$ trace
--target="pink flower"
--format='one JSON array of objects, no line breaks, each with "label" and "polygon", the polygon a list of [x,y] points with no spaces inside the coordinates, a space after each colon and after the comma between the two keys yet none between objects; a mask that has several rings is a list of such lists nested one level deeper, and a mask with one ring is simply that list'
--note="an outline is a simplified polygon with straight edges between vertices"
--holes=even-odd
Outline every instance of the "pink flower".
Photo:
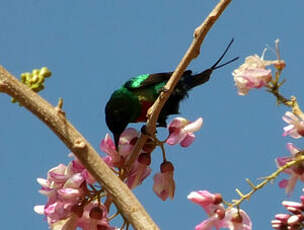
[{"label": "pink flower", "polygon": [[196,121],[192,122],[191,122],[186,119],[181,117],[177,117],[170,123],[168,128],[169,130],[169,136],[166,141],[166,143],[170,145],[174,145],[178,143],[183,147],[187,147],[192,144],[196,136],[192,133],[198,131],[201,127],[203,123],[203,118],[199,117]]},{"label": "pink flower", "polygon": [[214,227],[219,230],[223,224],[222,220],[223,221],[225,217],[225,209],[222,203],[222,196],[219,194],[213,194],[206,190],[202,190],[198,191],[195,191],[190,193],[187,197],[188,199],[197,204],[201,206],[205,211],[209,217],[207,220],[205,220],[198,225],[197,225],[195,229],[198,230],[210,230]]},{"label": "pink flower", "polygon": [[121,157],[117,151],[115,146],[114,142],[109,134],[107,133],[105,137],[102,141],[100,145],[101,150],[107,154],[108,156],[105,158],[104,159],[107,164],[111,167],[116,167],[120,165],[121,163]]},{"label": "pink flower", "polygon": [[[127,160],[128,156],[132,153],[133,149],[138,137],[138,133],[135,129],[131,128],[127,128],[121,135],[119,141],[118,147],[119,151],[116,150],[114,142],[108,133],[100,144],[101,150],[108,154],[108,156],[104,158],[104,161],[111,167],[123,168],[126,160]],[[142,152],[139,157],[130,167],[130,169],[126,179],[126,182],[129,188],[132,189],[136,187],[137,185],[141,184],[143,180],[149,176],[151,172],[151,168],[149,166],[151,162],[151,158],[150,153],[144,153],[150,151],[155,148],[155,144],[151,143],[148,141],[143,148]]]},{"label": "pink flower", "polygon": [[221,194],[213,194],[206,190],[201,190],[199,191],[195,191],[190,193],[187,197],[188,199],[197,204],[201,206],[209,216],[214,214],[218,209],[224,210],[224,208],[222,204],[222,198]]},{"label": "pink flower", "polygon": [[229,208],[231,209],[227,209],[226,212],[225,218],[223,222],[223,226],[221,227],[228,228],[231,230],[251,230],[252,228],[252,223],[250,218],[244,210],[240,209],[239,210],[235,208]]},{"label": "pink flower", "polygon": [[300,138],[304,136],[304,120],[303,120],[292,113],[293,112],[287,111],[283,117],[282,118],[285,122],[289,124],[288,126],[284,127],[284,131],[283,136],[285,136],[289,135],[294,138],[296,139]]},{"label": "pink flower", "polygon": [[[304,165],[302,162],[298,164],[284,170],[284,172],[290,175],[290,178],[287,180],[285,179],[279,182],[279,186],[286,189],[286,193],[289,194],[293,191],[295,186],[298,179],[304,182]],[[275,159],[278,168],[283,166],[288,162],[293,160],[296,155],[300,150],[295,147],[292,143],[287,143],[287,148],[290,152],[291,153],[291,157],[279,157]]]},{"label": "pink flower", "polygon": [[[92,184],[96,181],[83,166],[77,158],[76,158],[70,162],[68,166],[61,164],[49,170],[47,175],[47,179],[39,178],[36,180],[42,187],[40,193],[47,196],[48,199],[46,205],[35,205],[34,210],[37,214],[45,215],[48,223],[52,229],[69,230],[75,230],[79,227],[85,230],[98,230],[102,229],[107,230],[114,230],[114,228],[109,225],[107,217],[108,213],[105,206],[96,200],[89,200],[94,196],[98,197],[98,195],[94,194],[98,190],[92,189],[88,190],[88,184]],[[73,154],[69,154],[69,156],[74,156]]]},{"label": "pink flower", "polygon": [[173,200],[175,189],[175,184],[173,176],[174,176],[174,167],[171,162],[166,161],[161,164],[160,171],[162,172],[160,173],[155,174],[154,178],[154,182],[153,189],[157,196],[163,200],[164,202],[168,197]]},{"label": "pink flower", "polygon": [[135,143],[135,141],[133,141],[137,139],[138,134],[136,130],[132,128],[127,128],[120,136],[118,148],[119,148],[119,153],[116,149],[114,142],[109,134],[106,134],[105,138],[101,141],[100,147],[102,151],[106,153],[108,156],[104,158],[104,161],[111,167],[122,167],[124,161],[132,151]]},{"label": "pink flower", "polygon": [[253,88],[260,88],[264,86],[270,81],[272,77],[270,69],[266,69],[267,64],[268,65],[273,64],[273,62],[269,61],[265,61],[264,62],[263,57],[259,57],[258,55],[252,55],[254,56],[249,56],[245,59],[245,63],[240,66],[239,68],[234,70],[232,74],[234,76],[234,80],[239,92],[237,93],[240,95],[244,95],[248,94],[248,91]]},{"label": "pink flower", "polygon": [[213,194],[205,190],[200,191],[195,191],[190,193],[187,198],[199,205],[204,209],[209,217],[207,220],[205,220],[195,227],[196,230],[212,230],[214,226],[217,230],[221,228],[228,228],[231,230],[252,230],[252,223],[249,217],[246,212],[240,209],[232,208],[225,209],[222,203],[222,196],[219,194]]},{"label": "pink flower", "polygon": [[77,173],[73,174],[66,165],[61,164],[55,167],[48,171],[47,179],[39,178],[38,177],[37,181],[42,187],[40,193],[47,196],[48,198],[46,205],[39,205],[34,207],[34,211],[40,214],[44,214],[47,218],[49,224],[52,224],[60,220],[67,218],[70,214],[72,206],[73,206],[85,195],[86,191],[83,186],[82,186],[85,180],[81,174],[82,173]]},{"label": "pink flower", "polygon": [[96,202],[91,202],[84,207],[83,212],[81,216],[78,220],[78,226],[82,228],[84,230],[97,230],[101,229],[106,230],[114,230],[115,228],[110,226],[108,222],[108,217],[107,219],[108,212],[105,206],[95,201]]},{"label": "pink flower", "polygon": [[288,214],[279,214],[275,215],[275,220],[271,221],[272,228],[279,230],[292,229],[302,229],[304,220],[303,209],[304,211],[304,196],[300,196],[301,202],[287,201],[283,201],[282,204],[290,213]]},{"label": "pink flower", "polygon": [[271,222],[272,228],[279,230],[280,230],[285,228],[286,230],[288,225],[287,222],[290,216],[289,214],[278,214],[276,215],[275,216],[275,220],[272,220]]},{"label": "pink flower", "polygon": [[143,180],[149,176],[152,170],[151,169],[149,166],[151,163],[151,158],[150,153],[141,153],[138,158],[133,165],[127,178],[127,180],[126,182],[129,188],[132,189],[136,187],[137,185],[141,184]]}]

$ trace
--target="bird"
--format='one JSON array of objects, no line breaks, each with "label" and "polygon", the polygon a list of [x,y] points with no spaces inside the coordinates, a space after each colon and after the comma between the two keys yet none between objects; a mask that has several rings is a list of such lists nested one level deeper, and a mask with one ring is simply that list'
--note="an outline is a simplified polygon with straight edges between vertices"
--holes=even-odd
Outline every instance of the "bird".
[{"label": "bird", "polygon": [[[173,72],[162,72],[164,73],[142,74],[138,75],[129,79],[118,89],[113,92],[105,108],[105,117],[106,123],[111,132],[113,133],[115,146],[118,150],[118,145],[120,136],[129,123],[144,122],[147,120],[146,114],[148,110],[153,104],[163,90],[165,85],[171,76]],[[219,65],[221,61],[226,54],[234,40],[232,39],[218,60],[209,68],[197,74],[192,74],[192,70],[187,70],[184,72],[176,86],[160,112],[157,122],[157,127],[166,127],[167,123],[166,121],[168,116],[174,114],[179,114],[179,106],[181,101],[188,96],[188,92],[193,88],[207,82],[214,70],[218,69],[232,62],[236,61],[238,57],[232,59],[224,63]]]}]

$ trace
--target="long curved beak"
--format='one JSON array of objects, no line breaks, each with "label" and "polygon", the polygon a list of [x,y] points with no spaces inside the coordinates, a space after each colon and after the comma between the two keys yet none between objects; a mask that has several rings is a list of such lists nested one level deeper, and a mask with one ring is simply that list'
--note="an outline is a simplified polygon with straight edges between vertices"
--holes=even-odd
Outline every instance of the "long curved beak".
[{"label": "long curved beak", "polygon": [[117,151],[119,151],[118,146],[119,142],[120,134],[114,133],[114,141],[116,148]]}]

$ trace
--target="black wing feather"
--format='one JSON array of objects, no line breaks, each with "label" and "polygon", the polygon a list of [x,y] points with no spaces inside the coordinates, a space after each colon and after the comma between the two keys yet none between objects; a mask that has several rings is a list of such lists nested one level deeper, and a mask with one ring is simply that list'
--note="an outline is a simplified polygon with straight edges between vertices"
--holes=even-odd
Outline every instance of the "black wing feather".
[{"label": "black wing feather", "polygon": [[[132,79],[127,82],[126,82],[124,86],[130,90],[135,90],[140,89],[151,86],[156,85],[160,83],[167,82],[173,73],[174,72],[163,72],[165,73],[160,73],[150,74],[147,79],[143,80],[138,86],[134,86],[133,83],[133,79]],[[192,71],[190,70],[186,70],[183,75],[191,75]]]}]

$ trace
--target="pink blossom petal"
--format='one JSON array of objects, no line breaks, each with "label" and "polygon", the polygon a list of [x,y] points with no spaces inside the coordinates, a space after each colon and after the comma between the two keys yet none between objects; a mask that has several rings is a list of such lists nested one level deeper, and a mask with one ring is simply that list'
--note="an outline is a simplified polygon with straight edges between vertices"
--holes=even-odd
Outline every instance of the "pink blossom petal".
[{"label": "pink blossom petal", "polygon": [[37,181],[42,187],[49,188],[49,184],[48,180],[47,180],[43,178],[38,178],[36,179]]},{"label": "pink blossom petal", "polygon": [[114,143],[110,135],[108,134],[107,133],[105,137],[101,142],[100,147],[102,151],[106,153],[107,155],[111,157],[111,164],[112,164],[116,166],[121,160],[121,158],[119,154],[116,150],[115,144]]},{"label": "pink blossom petal", "polygon": [[288,184],[288,180],[284,179],[279,182],[279,187],[282,188],[286,188]]},{"label": "pink blossom petal", "polygon": [[195,132],[199,131],[203,123],[203,118],[201,117],[199,118],[195,121],[190,123],[191,124],[186,125],[184,129],[185,132]]},{"label": "pink blossom petal", "polygon": [[287,143],[287,148],[290,152],[292,156],[295,156],[300,150],[297,148],[291,143]]},{"label": "pink blossom petal", "polygon": [[57,191],[59,196],[64,199],[76,199],[81,196],[81,191],[79,189],[67,188],[62,188],[64,189],[60,189]]},{"label": "pink blossom petal", "polygon": [[282,221],[286,222],[284,221],[288,222],[287,221],[290,216],[289,214],[276,214],[275,217],[275,219]]},{"label": "pink blossom petal", "polygon": [[69,165],[69,166],[71,169],[72,173],[78,173],[85,169],[85,168],[77,158],[75,158]]},{"label": "pink blossom petal", "polygon": [[298,177],[297,175],[292,174],[289,180],[288,179],[288,184],[286,188],[286,194],[289,195],[290,195],[293,190],[294,190]]},{"label": "pink blossom petal", "polygon": [[[205,220],[195,227],[195,230],[212,230],[215,225],[215,223],[219,220],[215,217],[217,216],[212,216],[214,217],[211,217],[206,220]],[[217,229],[219,229],[218,227]]]},{"label": "pink blossom petal", "polygon": [[[232,230],[251,230],[252,228],[252,222],[250,218],[245,211],[241,209],[239,210],[235,208],[231,208],[226,211],[226,214],[225,219],[222,223],[222,227],[231,229]],[[240,214],[242,218],[242,222],[241,223],[235,222],[233,222],[233,216]]]},{"label": "pink blossom petal", "polygon": [[170,145],[174,145],[180,142],[186,135],[185,133],[181,131],[182,132],[175,132],[171,133],[169,137],[166,142],[166,143]]},{"label": "pink blossom petal", "polygon": [[132,128],[129,128],[125,129],[122,133],[120,137],[119,144],[121,145],[125,144],[129,144],[132,139],[137,137],[138,135],[138,133],[136,129]]},{"label": "pink blossom petal", "polygon": [[169,128],[170,131],[170,128],[180,128],[186,126],[189,122],[188,120],[182,117],[177,117],[173,119],[170,123],[168,128]]},{"label": "pink blossom petal", "polygon": [[284,166],[284,165],[292,160],[291,157],[279,157],[275,159],[275,161],[277,165],[277,167],[281,167]]},{"label": "pink blossom petal", "polygon": [[175,183],[173,179],[173,172],[167,172],[165,173],[159,173],[155,174],[154,178],[154,182],[153,189],[157,196],[163,200],[164,202],[168,197],[173,200],[175,188]]},{"label": "pink blossom petal", "polygon": [[195,135],[191,133],[188,133],[180,143],[181,146],[183,147],[187,147],[191,145],[195,139]]},{"label": "pink blossom petal", "polygon": [[212,204],[214,201],[214,194],[213,194],[206,190],[201,190],[199,191],[194,191],[190,193],[187,197],[188,199],[197,204],[201,206],[204,206]]},{"label": "pink blossom petal", "polygon": [[83,170],[81,174],[82,174],[83,177],[88,184],[94,184],[96,181],[94,177],[85,169],[86,170]]},{"label": "pink blossom petal", "polygon": [[67,167],[65,165],[61,164],[57,165],[59,166],[53,168],[49,170],[48,175],[48,180],[54,181],[56,183],[60,183],[65,182],[68,177],[66,174],[66,171]]},{"label": "pink blossom petal", "polygon": [[109,134],[107,133],[105,137],[102,141],[100,145],[101,150],[111,156],[116,155],[117,153],[116,148],[114,142]]},{"label": "pink blossom petal", "polygon": [[149,166],[142,164],[137,161],[136,161],[132,169],[130,174],[127,178],[127,184],[130,189],[134,189],[137,185],[141,184],[143,180],[149,176],[152,170],[151,169]]},{"label": "pink blossom petal", "polygon": [[63,187],[66,188],[79,188],[82,183],[84,182],[84,178],[81,173],[77,173],[73,175],[65,182],[65,183]]},{"label": "pink blossom petal", "polygon": [[44,215],[44,210],[45,206],[43,205],[36,205],[35,207],[34,205],[34,210],[37,214]]}]

